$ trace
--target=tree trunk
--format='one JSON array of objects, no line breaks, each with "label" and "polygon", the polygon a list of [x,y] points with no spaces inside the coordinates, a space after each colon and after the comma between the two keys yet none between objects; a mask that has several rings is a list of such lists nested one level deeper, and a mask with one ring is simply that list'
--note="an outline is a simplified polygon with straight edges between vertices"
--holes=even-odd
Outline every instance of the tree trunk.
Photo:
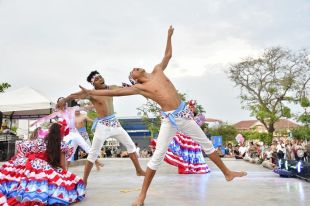
[{"label": "tree trunk", "polygon": [[275,123],[271,123],[270,125],[269,123],[267,130],[268,130],[268,134],[272,136],[273,138],[273,132],[275,131],[274,124]]}]

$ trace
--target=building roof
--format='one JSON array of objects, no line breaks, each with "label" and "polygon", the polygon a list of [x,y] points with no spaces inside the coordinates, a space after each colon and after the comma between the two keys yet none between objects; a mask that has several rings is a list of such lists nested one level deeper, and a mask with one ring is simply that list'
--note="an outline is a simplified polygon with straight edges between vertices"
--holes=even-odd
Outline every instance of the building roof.
[{"label": "building roof", "polygon": [[299,125],[289,120],[285,119],[281,119],[277,121],[274,126],[275,128],[275,130],[287,129],[294,128],[298,127]]},{"label": "building roof", "polygon": [[219,119],[211,118],[205,118],[206,122],[218,122],[222,123],[223,121]]},{"label": "building roof", "polygon": [[238,130],[246,130],[251,128],[258,122],[260,121],[257,120],[244,120],[239,122],[235,124],[234,123],[234,127]]},{"label": "building roof", "polygon": [[[235,124],[234,123],[234,127],[238,130],[248,130],[252,128],[257,125],[262,125],[262,123],[258,120],[244,120],[239,122]],[[280,119],[275,123],[274,128],[275,126],[275,130],[279,130],[286,129],[295,128],[299,126],[299,125],[287,119]]]}]

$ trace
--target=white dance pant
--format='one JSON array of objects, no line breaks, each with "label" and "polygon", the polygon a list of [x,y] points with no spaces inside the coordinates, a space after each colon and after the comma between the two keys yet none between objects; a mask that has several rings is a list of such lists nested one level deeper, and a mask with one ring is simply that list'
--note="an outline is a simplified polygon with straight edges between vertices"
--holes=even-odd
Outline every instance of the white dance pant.
[{"label": "white dance pant", "polygon": [[[166,119],[162,119],[161,125],[159,133],[157,140],[156,147],[155,151],[151,159],[147,165],[150,169],[154,170],[158,169],[167,152],[169,143],[171,142],[174,135],[176,134],[177,130],[171,123],[168,118],[164,118]],[[182,118],[174,117],[175,121],[179,131],[192,138],[195,142],[199,143],[204,151],[208,154],[215,152],[213,144],[206,136],[202,130],[194,120]]]},{"label": "white dance pant", "polygon": [[98,156],[100,152],[105,140],[108,138],[114,138],[116,139],[125,146],[128,152],[128,153],[132,153],[136,151],[136,147],[134,143],[126,131],[121,127],[115,127],[107,126],[103,124],[100,122],[98,122],[96,128],[93,139],[91,148],[89,154],[87,158],[90,162],[94,163]]},{"label": "white dance pant", "polygon": [[73,147],[73,152],[71,156],[66,160],[69,161],[74,161],[74,155],[76,151],[78,146],[79,146],[87,153],[91,152],[90,151],[90,147],[85,140],[78,131],[79,130],[70,130],[69,134],[64,137],[64,141],[69,145]]}]

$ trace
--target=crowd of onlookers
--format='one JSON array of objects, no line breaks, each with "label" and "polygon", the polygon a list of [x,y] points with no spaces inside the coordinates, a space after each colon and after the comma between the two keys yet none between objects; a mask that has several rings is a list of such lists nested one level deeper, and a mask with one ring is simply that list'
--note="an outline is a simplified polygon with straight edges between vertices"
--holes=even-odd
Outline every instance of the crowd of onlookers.
[{"label": "crowd of onlookers", "polygon": [[[101,152],[99,155],[100,158],[126,158],[130,156],[126,150],[122,150],[121,147],[111,146],[104,146],[103,148],[102,146]],[[152,156],[155,149],[155,146],[150,145],[148,148],[145,148],[141,150],[137,143],[135,143],[136,145],[136,152],[138,156],[139,157],[143,158],[147,158]],[[79,157],[75,159],[79,159],[86,158],[87,156],[87,154],[81,149],[79,149],[78,156]]]},{"label": "crowd of onlookers", "polygon": [[259,164],[263,163],[263,166],[270,168],[274,168],[276,165],[279,159],[283,159],[301,161],[299,160],[305,161],[309,161],[310,151],[310,144],[303,140],[289,139],[280,138],[274,140],[271,145],[267,145],[262,142],[256,141],[249,141],[245,143],[241,144],[233,145],[229,143],[225,146],[224,153],[219,146],[217,151],[221,157],[243,159],[250,162]]},{"label": "crowd of onlookers", "polygon": [[[216,149],[220,157],[240,159],[243,159],[252,163],[261,164],[266,167],[271,169],[275,168],[279,159],[295,160],[297,161],[301,160],[310,162],[310,143],[303,140],[290,139],[286,138],[277,138],[279,139],[274,139],[271,145],[267,145],[260,141],[247,141],[243,143],[235,144],[229,143],[224,146],[220,146]],[[120,149],[120,147],[103,147],[101,151],[100,158],[115,157],[124,158],[129,157],[128,152]],[[138,157],[145,158],[151,157],[155,149],[155,145],[151,143],[148,148],[143,148],[142,151],[136,143]],[[80,151],[79,158],[88,156],[81,151]]]}]

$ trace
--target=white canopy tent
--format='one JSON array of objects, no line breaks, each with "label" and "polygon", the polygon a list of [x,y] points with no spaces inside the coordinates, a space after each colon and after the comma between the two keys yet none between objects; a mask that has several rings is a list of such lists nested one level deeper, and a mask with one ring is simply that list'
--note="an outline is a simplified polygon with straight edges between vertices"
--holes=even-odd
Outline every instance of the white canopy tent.
[{"label": "white canopy tent", "polygon": [[8,91],[0,94],[0,110],[6,118],[15,119],[32,119],[47,115],[51,113],[54,105],[52,101],[38,91],[32,88],[28,87],[24,87],[12,91]]}]

